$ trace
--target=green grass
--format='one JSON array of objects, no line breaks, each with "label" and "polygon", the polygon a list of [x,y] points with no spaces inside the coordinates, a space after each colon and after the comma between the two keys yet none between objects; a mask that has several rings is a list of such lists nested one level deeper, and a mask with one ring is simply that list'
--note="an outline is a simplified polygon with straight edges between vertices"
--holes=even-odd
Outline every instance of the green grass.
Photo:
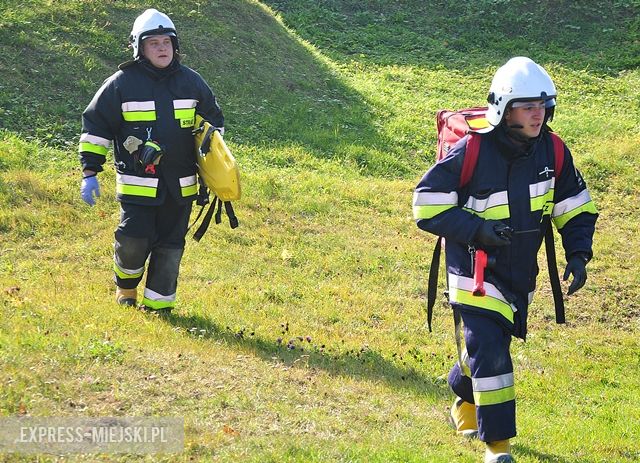
[{"label": "green grass", "polygon": [[[514,450],[519,462],[630,462],[639,460],[640,408],[635,400],[640,382],[640,268],[637,212],[640,138],[639,3],[635,1],[533,2],[510,1],[438,2],[271,1],[157,2],[156,7],[171,14],[178,28],[186,63],[203,74],[219,97],[228,124],[226,139],[243,168],[243,198],[236,207],[241,227],[213,226],[199,244],[189,239],[180,276],[178,310],[166,321],[115,306],[110,272],[113,234],[118,218],[112,168],[100,176],[103,197],[92,209],[80,202],[76,151],[81,112],[102,81],[130,54],[125,44],[133,18],[148,5],[143,2],[29,1],[4,0],[0,9],[0,416],[184,416],[186,424],[185,453],[142,458],[131,455],[73,456],[69,461],[479,462],[483,446],[457,438],[445,424],[451,397],[445,378],[455,354],[450,312],[444,303],[436,308],[433,334],[424,327],[424,300],[433,238],[417,230],[411,217],[411,190],[434,158],[436,110],[482,104],[494,70],[512,55],[527,54],[548,68],[560,92],[554,127],[568,143],[601,212],[587,287],[567,300],[567,325],[555,326],[549,286],[544,275],[532,310],[528,343],[514,342],[519,433]],[[33,461],[32,455],[0,455],[0,461]]]}]

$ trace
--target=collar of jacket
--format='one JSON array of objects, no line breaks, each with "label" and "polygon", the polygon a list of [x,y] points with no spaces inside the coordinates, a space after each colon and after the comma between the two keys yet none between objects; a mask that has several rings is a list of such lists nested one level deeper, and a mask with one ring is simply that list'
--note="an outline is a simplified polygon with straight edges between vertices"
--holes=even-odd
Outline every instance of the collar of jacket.
[{"label": "collar of jacket", "polygon": [[525,142],[516,142],[513,138],[508,135],[508,131],[504,124],[501,124],[493,131],[496,143],[501,154],[509,160],[513,160],[531,155],[535,150],[536,146],[542,137],[545,130],[544,126],[543,128],[538,136]]},{"label": "collar of jacket", "polygon": [[177,72],[181,66],[179,61],[175,57],[172,61],[168,67],[161,69],[155,67],[144,57],[136,61],[144,71],[146,73],[155,80],[160,80],[164,79]]}]

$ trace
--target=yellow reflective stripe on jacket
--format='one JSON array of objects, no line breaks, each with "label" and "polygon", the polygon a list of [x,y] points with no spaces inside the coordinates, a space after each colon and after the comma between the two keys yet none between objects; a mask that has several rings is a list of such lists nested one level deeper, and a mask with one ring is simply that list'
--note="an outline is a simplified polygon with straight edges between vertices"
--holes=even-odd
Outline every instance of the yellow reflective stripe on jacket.
[{"label": "yellow reflective stripe on jacket", "polygon": [[131,102],[125,102],[121,104],[122,115],[125,121],[133,122],[146,121],[156,121],[155,101],[147,101],[139,102],[133,101]]},{"label": "yellow reflective stripe on jacket", "polygon": [[156,120],[156,111],[138,111],[136,112],[123,112],[122,114],[125,121],[131,122],[154,121]]},{"label": "yellow reflective stripe on jacket", "polygon": [[574,217],[583,212],[594,214],[597,214],[597,210],[594,203],[592,201],[589,192],[585,189],[576,195],[566,199],[556,204],[553,209],[552,216],[553,221],[557,229],[561,229]]},{"label": "yellow reflective stripe on jacket", "polygon": [[515,399],[514,377],[512,372],[491,377],[477,378],[472,378],[472,384],[475,404],[479,406],[492,405],[507,402]]},{"label": "yellow reflective stripe on jacket", "polygon": [[543,215],[549,215],[553,206],[555,178],[551,178],[551,179],[541,182],[535,184],[529,185],[530,196],[531,200],[531,211],[543,210]]},{"label": "yellow reflective stripe on jacket", "polygon": [[413,215],[416,220],[423,219],[430,219],[447,210],[457,206],[458,198],[457,192],[444,193],[440,192],[430,192],[420,191],[413,194]]},{"label": "yellow reflective stripe on jacket", "polygon": [[177,119],[194,119],[195,117],[195,109],[174,109],[174,117]]},{"label": "yellow reflective stripe on jacket", "polygon": [[507,191],[502,191],[491,194],[486,198],[479,199],[471,195],[463,207],[463,209],[485,219],[492,219],[497,220],[509,218],[510,214],[508,202],[508,195]]},{"label": "yellow reflective stripe on jacket", "polygon": [[88,152],[104,156],[106,156],[108,152],[108,148],[102,146],[87,142],[80,142],[79,147],[79,152]]},{"label": "yellow reflective stripe on jacket", "polygon": [[180,120],[180,127],[185,128],[194,127],[195,123],[195,109],[199,101],[195,99],[179,99],[173,101],[174,113],[174,118]]},{"label": "yellow reflective stripe on jacket", "polygon": [[173,307],[176,299],[176,293],[166,296],[160,294],[145,287],[142,305],[146,306],[152,309],[159,309]]},{"label": "yellow reflective stripe on jacket", "polygon": [[192,195],[197,194],[198,189],[196,175],[185,177],[179,179],[181,189],[181,193],[183,197],[191,196]]},{"label": "yellow reflective stripe on jacket", "polygon": [[116,189],[117,193],[126,195],[148,197],[155,198],[157,195],[157,188],[153,188],[140,186],[131,185],[117,184]]},{"label": "yellow reflective stripe on jacket", "polygon": [[498,313],[512,323],[514,322],[514,315],[515,307],[508,303],[506,299],[498,289],[492,284],[485,281],[484,286],[486,292],[486,296],[475,296],[472,294],[474,283],[474,279],[449,273],[448,275],[449,287],[449,297],[451,303],[458,303],[493,311]]},{"label": "yellow reflective stripe on jacket", "polygon": [[84,133],[80,135],[79,152],[89,152],[100,155],[106,156],[111,144],[111,140],[101,137],[87,133]]},{"label": "yellow reflective stripe on jacket", "polygon": [[150,197],[154,198],[157,196],[158,178],[148,178],[135,176],[131,175],[117,174],[116,179],[116,189],[117,193],[135,196]]}]

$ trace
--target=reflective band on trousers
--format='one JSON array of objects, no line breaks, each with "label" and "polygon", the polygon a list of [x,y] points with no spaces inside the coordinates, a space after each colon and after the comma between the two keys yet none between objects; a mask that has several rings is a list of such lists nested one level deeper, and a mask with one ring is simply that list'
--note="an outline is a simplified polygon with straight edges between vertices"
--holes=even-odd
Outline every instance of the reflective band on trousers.
[{"label": "reflective band on trousers", "polygon": [[475,404],[478,406],[492,405],[507,402],[515,399],[515,393],[513,373],[508,373],[492,377],[478,378],[472,378],[472,382]]},{"label": "reflective band on trousers", "polygon": [[502,191],[491,194],[486,198],[479,199],[473,196],[470,196],[463,209],[485,219],[492,219],[496,220],[509,218],[510,216],[508,201],[508,195],[507,191]]},{"label": "reflective band on trousers", "polygon": [[164,296],[150,289],[145,288],[144,292],[144,296],[141,304],[153,309],[161,309],[166,308],[173,307],[176,299],[176,293],[166,296]]},{"label": "reflective band on trousers", "polygon": [[157,196],[158,178],[148,178],[135,176],[131,175],[117,174],[116,179],[116,189],[117,193],[135,196],[151,197],[154,198]]},{"label": "reflective band on trousers", "polygon": [[457,192],[444,193],[440,192],[431,192],[420,191],[414,192],[413,199],[413,215],[416,220],[425,219],[430,219],[443,212],[453,207],[457,206],[458,198]]},{"label": "reflective band on trousers", "polygon": [[581,213],[585,212],[593,214],[597,214],[597,210],[594,203],[592,201],[589,192],[585,189],[576,195],[566,199],[556,204],[553,209],[552,216],[553,221],[557,228],[559,229],[563,228],[569,220]]},{"label": "reflective band on trousers", "polygon": [[492,284],[485,281],[484,286],[486,292],[486,296],[474,296],[472,293],[475,281],[471,278],[448,273],[450,303],[458,303],[489,310],[499,313],[510,322],[514,322],[514,313],[517,309],[510,304],[498,289]]},{"label": "reflective band on trousers", "polygon": [[141,277],[144,272],[144,267],[139,268],[134,270],[126,269],[118,265],[118,263],[114,261],[114,271],[119,278],[124,279],[133,279]]}]

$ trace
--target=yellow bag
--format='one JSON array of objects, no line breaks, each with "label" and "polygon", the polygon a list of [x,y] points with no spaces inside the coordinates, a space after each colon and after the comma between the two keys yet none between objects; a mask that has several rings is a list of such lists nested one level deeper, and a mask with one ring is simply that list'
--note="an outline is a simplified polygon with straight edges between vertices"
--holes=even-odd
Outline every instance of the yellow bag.
[{"label": "yellow bag", "polygon": [[223,202],[239,200],[241,196],[240,177],[239,169],[235,159],[218,131],[214,129],[212,125],[197,114],[194,133],[197,164],[199,174],[209,189]]},{"label": "yellow bag", "polygon": [[[207,229],[215,212],[215,223],[221,223],[222,206],[225,209],[231,228],[237,228],[239,223],[232,206],[231,201],[240,199],[241,193],[239,169],[235,159],[226,145],[218,130],[200,116],[196,115],[194,134],[195,138],[195,149],[199,176],[208,188],[213,192],[215,196],[202,222],[192,237],[199,242]],[[204,203],[201,210],[190,228],[198,221],[204,209]]]}]

